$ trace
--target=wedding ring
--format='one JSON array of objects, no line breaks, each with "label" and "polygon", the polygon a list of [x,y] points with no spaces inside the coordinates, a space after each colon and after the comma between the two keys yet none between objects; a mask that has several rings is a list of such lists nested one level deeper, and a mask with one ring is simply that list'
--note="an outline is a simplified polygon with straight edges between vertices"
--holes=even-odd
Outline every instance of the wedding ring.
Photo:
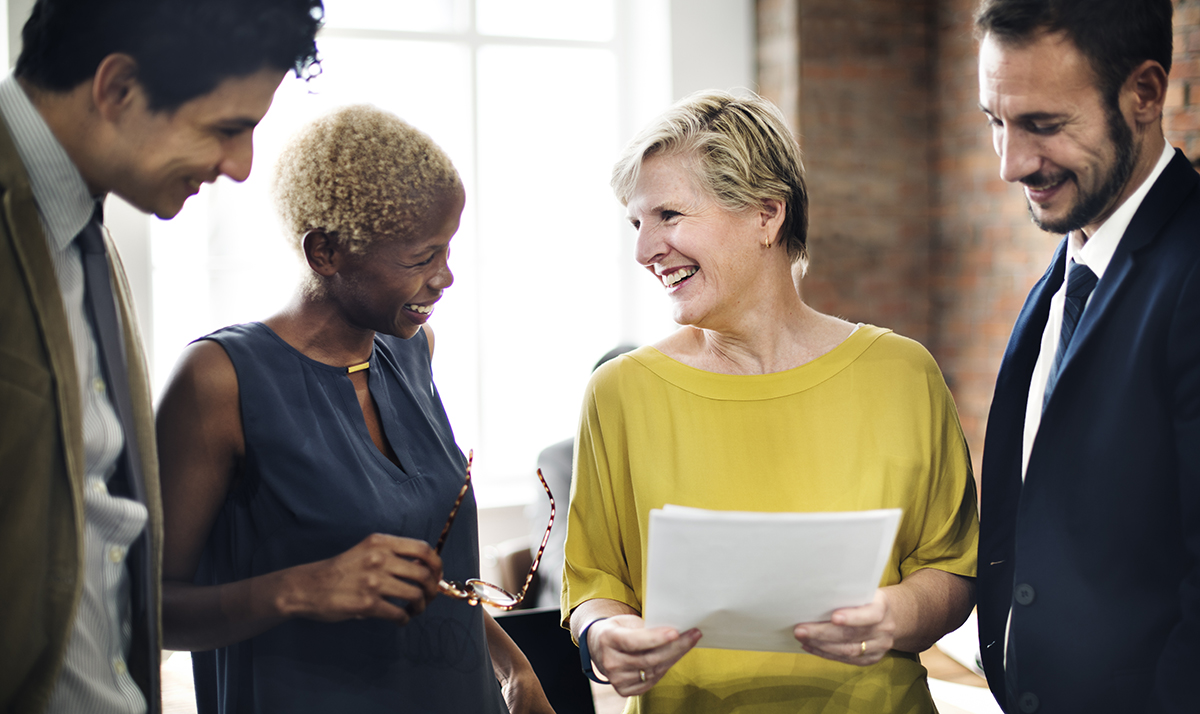
[{"label": "wedding ring", "polygon": [[641,682],[646,682],[646,672],[643,670],[639,670],[639,677]]},{"label": "wedding ring", "polygon": [[863,640],[860,645],[860,656],[865,655],[866,648],[866,644]]}]

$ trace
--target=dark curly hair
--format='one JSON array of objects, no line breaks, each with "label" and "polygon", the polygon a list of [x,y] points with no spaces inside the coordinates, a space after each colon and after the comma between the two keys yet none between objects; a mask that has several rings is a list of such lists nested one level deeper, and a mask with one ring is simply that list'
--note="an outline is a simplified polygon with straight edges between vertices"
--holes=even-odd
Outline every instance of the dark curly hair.
[{"label": "dark curly hair", "polygon": [[138,64],[138,79],[148,94],[151,111],[171,111],[188,101],[209,93],[226,78],[247,76],[265,68],[294,71],[298,77],[311,75],[320,67],[314,38],[324,18],[323,0],[38,0],[22,32],[23,45],[14,74],[48,91],[67,91],[90,79],[105,56],[115,53],[129,54]]}]

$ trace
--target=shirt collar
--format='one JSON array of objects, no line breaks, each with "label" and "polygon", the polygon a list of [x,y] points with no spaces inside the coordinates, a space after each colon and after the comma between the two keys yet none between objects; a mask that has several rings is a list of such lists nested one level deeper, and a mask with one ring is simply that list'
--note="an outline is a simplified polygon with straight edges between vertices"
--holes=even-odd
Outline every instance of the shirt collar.
[{"label": "shirt collar", "polygon": [[1157,163],[1151,173],[1131,196],[1121,205],[1115,211],[1085,243],[1082,239],[1082,231],[1076,230],[1070,234],[1068,242],[1068,257],[1079,263],[1086,265],[1101,279],[1119,243],[1134,215],[1150,189],[1173,157],[1175,152],[1173,147],[1167,142]]},{"label": "shirt collar", "polygon": [[29,176],[32,192],[50,245],[59,251],[65,249],[91,219],[95,203],[81,174],[14,76],[10,75],[0,82],[0,111],[8,125],[19,156]]}]

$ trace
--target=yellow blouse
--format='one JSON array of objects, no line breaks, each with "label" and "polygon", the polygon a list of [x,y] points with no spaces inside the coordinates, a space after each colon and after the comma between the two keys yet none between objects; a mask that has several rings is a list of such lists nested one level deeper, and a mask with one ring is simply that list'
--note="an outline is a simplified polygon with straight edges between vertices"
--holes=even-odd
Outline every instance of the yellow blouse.
[{"label": "yellow blouse", "polygon": [[[614,359],[594,373],[582,409],[565,553],[562,599],[564,621],[579,604],[594,598],[614,599],[642,611],[649,512],[668,503],[709,509],[744,511],[844,511],[899,507],[904,511],[894,548],[880,586],[892,585],[919,569],[929,567],[964,576],[975,576],[978,523],[970,459],[952,398],[934,360],[920,344],[877,327],[864,325],[826,356],[785,372],[749,376],[721,375],[691,368],[648,346]],[[703,638],[697,649],[684,656],[648,694],[629,699],[626,712],[855,712],[933,712],[924,669],[915,655],[893,651],[869,668],[847,665],[809,655],[703,649]],[[729,577],[757,578],[768,588],[771,573],[740,573],[732,562]],[[771,548],[770,543],[747,543],[746,548]]]}]

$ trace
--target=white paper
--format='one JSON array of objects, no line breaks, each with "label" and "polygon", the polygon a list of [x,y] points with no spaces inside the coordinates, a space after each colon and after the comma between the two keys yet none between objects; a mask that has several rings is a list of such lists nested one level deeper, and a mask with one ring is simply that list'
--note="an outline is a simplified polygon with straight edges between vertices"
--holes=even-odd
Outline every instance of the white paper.
[{"label": "white paper", "polygon": [[891,551],[901,514],[900,509],[829,513],[770,513],[715,511],[668,505],[650,512],[644,617],[647,627],[670,626],[682,632],[697,626],[703,635],[698,647],[783,652],[803,652],[792,631],[799,623],[828,621],[834,610],[871,603]]}]

